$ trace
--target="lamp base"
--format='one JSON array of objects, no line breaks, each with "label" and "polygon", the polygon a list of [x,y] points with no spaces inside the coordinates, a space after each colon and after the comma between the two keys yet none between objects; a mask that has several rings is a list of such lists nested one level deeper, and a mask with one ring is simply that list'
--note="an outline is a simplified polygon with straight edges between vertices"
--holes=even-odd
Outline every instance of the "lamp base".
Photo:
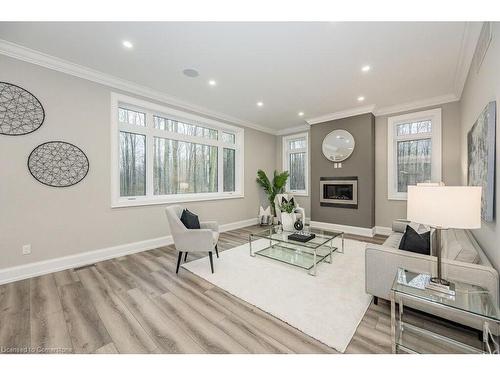
[{"label": "lamp base", "polygon": [[448,281],[444,279],[433,277],[430,281],[426,288],[429,289],[451,296],[455,296],[455,284]]}]

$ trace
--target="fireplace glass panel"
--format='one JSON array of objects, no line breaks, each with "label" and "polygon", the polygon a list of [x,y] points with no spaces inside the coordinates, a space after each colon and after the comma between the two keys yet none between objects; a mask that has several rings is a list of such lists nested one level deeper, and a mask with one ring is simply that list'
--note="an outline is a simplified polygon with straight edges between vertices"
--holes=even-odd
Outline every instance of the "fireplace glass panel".
[{"label": "fireplace glass panel", "polygon": [[349,200],[353,200],[353,184],[325,184],[323,190],[323,199]]}]

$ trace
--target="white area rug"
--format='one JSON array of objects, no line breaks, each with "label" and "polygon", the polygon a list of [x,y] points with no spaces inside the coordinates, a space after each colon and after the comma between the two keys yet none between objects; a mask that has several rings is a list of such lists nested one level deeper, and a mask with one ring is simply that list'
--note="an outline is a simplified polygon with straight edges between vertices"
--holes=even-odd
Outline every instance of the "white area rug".
[{"label": "white area rug", "polygon": [[[214,258],[215,273],[211,274],[208,259],[204,258],[184,264],[183,267],[239,298],[267,312],[340,352],[344,352],[356,330],[371,301],[371,296],[365,293],[365,251],[366,243],[345,239],[345,254],[334,253],[332,264],[322,263],[318,265],[317,276],[310,276],[306,270],[285,264],[278,261],[258,256],[250,257],[248,243],[220,253],[220,259]],[[252,243],[254,252],[268,246],[268,240],[260,239]],[[340,246],[340,239],[335,239],[335,246]]]}]

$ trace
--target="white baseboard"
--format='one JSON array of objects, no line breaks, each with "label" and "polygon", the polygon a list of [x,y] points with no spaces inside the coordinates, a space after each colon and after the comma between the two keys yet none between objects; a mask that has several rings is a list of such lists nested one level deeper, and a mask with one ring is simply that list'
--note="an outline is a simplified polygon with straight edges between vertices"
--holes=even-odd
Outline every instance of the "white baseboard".
[{"label": "white baseboard", "polygon": [[[90,251],[68,256],[51,259],[8,268],[0,269],[0,285],[63,270],[79,267],[114,258],[127,255],[173,244],[172,235],[131,243]],[[226,232],[259,223],[257,218],[253,218],[236,222],[220,225],[220,232]]]},{"label": "white baseboard", "polygon": [[220,225],[219,227],[219,231],[222,232],[239,229],[247,226],[256,225],[259,223],[259,219],[256,217],[257,218],[248,219],[236,222],[225,224]]},{"label": "white baseboard", "polygon": [[311,227],[314,227],[327,230],[340,231],[347,233],[352,234],[370,237],[373,237],[375,232],[374,229],[376,228],[368,228],[352,226],[337,224],[329,223],[314,221],[310,221]]},{"label": "white baseboard", "polygon": [[375,226],[375,234],[381,235],[385,235],[387,236],[391,234],[392,232],[392,228],[388,227],[379,226]]}]

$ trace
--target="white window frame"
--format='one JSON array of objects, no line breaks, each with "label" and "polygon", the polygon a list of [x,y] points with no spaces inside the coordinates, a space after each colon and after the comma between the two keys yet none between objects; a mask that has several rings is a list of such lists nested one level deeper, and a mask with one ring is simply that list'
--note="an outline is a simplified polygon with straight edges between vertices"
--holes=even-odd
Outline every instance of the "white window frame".
[{"label": "white window frame", "polygon": [[[308,196],[309,184],[309,135],[306,131],[305,133],[294,134],[285,136],[282,137],[282,164],[283,170],[289,171],[289,155],[292,153],[296,153],[305,152],[305,169],[304,173],[305,179],[305,190],[290,190],[290,179],[287,180],[286,187],[286,191],[295,195],[300,196]],[[290,150],[289,147],[289,142],[293,140],[297,140],[300,139],[305,139],[306,148]]]},{"label": "white window frame", "polygon": [[[240,198],[244,197],[244,129],[193,114],[124,95],[111,92],[111,207],[123,207],[199,201]],[[153,186],[153,137],[159,137],[174,140],[214,146],[218,147],[218,192],[208,193],[174,194],[166,195],[154,195]],[[146,196],[120,197],[119,145],[120,130],[146,136]],[[153,116],[163,117],[184,122],[191,125],[195,125],[213,129],[218,131],[218,139],[211,139],[195,136],[186,135],[154,128]],[[223,192],[223,148],[235,149],[235,192]],[[118,107],[139,111],[146,114],[146,126],[143,127],[118,122]],[[221,140],[222,131],[231,133],[235,135],[235,144],[226,143]]]},{"label": "white window frame", "polygon": [[432,124],[430,136],[432,141],[431,152],[431,182],[441,182],[442,174],[442,155],[441,108],[411,113],[403,115],[388,117],[388,139],[387,143],[388,151],[388,162],[387,166],[388,180],[388,200],[407,200],[407,193],[403,192],[398,192],[397,187],[397,146],[397,141],[425,139],[429,138],[429,133],[414,134],[398,136],[396,132],[397,126],[404,123],[430,120]]}]

